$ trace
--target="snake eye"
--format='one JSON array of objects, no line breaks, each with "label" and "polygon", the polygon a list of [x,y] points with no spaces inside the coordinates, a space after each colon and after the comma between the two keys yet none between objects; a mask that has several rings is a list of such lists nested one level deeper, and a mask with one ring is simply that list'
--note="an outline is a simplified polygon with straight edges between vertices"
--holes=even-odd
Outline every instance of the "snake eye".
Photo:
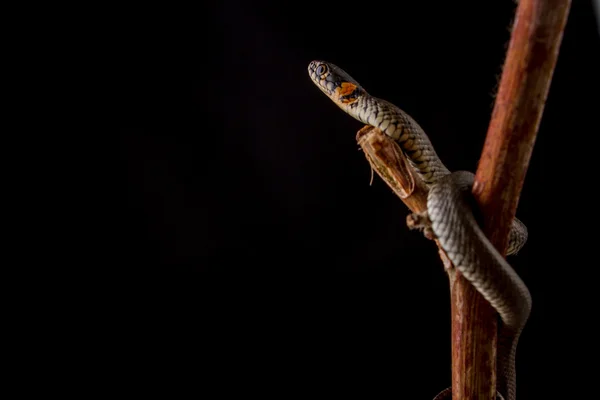
[{"label": "snake eye", "polygon": [[316,71],[317,76],[318,75],[322,75],[327,72],[327,66],[323,64],[322,64],[320,65],[319,65]]}]

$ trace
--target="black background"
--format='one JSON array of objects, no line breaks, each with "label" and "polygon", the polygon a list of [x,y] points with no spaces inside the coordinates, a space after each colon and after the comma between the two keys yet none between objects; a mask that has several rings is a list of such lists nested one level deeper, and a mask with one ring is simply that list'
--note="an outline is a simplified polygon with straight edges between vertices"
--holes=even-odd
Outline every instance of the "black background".
[{"label": "black background", "polygon": [[[115,97],[128,120],[123,125],[120,146],[126,197],[122,199],[122,224],[116,231],[120,261],[141,271],[226,273],[212,289],[220,294],[199,311],[209,337],[202,344],[223,353],[209,362],[209,375],[227,392],[233,385],[243,392],[286,398],[298,393],[334,397],[384,397],[428,399],[450,384],[449,297],[447,281],[433,243],[405,227],[406,208],[377,176],[369,186],[371,171],[354,138],[362,124],[342,112],[312,84],[306,70],[312,59],[324,59],[342,67],[375,96],[389,100],[412,115],[427,132],[443,161],[452,170],[476,170],[508,41],[515,4],[511,2],[431,2],[359,3],[340,2],[268,3],[230,0],[216,3],[200,11],[179,10],[169,15],[138,13],[129,17],[129,25],[120,39],[118,68],[124,81]],[[582,144],[598,134],[598,33],[591,2],[574,0],[517,213],[529,229],[529,241],[518,256],[508,259],[529,287],[533,297],[533,313],[521,339],[518,354],[518,398],[524,400],[577,392],[593,387],[576,358],[586,360],[585,351],[570,347],[593,333],[581,281],[591,277],[593,248],[579,198],[594,179],[587,169],[597,163],[594,147]]]}]

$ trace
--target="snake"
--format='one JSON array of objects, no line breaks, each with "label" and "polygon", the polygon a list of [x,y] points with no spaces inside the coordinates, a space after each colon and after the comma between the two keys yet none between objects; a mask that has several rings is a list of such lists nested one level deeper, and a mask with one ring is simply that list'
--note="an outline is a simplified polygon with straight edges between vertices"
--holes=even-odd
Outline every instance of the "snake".
[{"label": "snake", "polygon": [[[450,171],[439,158],[428,136],[417,122],[404,111],[388,101],[371,96],[362,86],[340,67],[326,61],[316,60],[309,63],[308,72],[313,83],[340,108],[358,121],[377,128],[396,142],[408,160],[411,167],[429,188],[425,215],[429,225],[442,248],[454,266],[497,312],[500,318],[497,353],[497,399],[516,400],[516,371],[515,366],[517,343],[531,312],[532,299],[528,288],[516,272],[486,236],[480,226],[481,219],[472,192],[474,173],[467,171]],[[506,255],[514,255],[522,248],[528,237],[527,226],[515,217],[511,224]],[[452,395],[451,386],[439,393],[434,400],[450,399]]]}]

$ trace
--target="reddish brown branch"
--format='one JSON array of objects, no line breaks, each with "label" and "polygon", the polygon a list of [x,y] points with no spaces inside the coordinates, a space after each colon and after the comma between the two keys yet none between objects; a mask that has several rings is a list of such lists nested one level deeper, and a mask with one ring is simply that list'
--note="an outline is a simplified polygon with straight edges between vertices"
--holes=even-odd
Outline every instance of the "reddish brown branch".
[{"label": "reddish brown branch", "polygon": [[[521,0],[518,9],[496,101],[475,180],[474,193],[484,212],[484,229],[493,244],[504,254],[511,222],[514,217],[552,76],[571,0]],[[496,368],[497,316],[491,307],[458,272],[454,272],[444,252],[439,252],[450,275],[452,299],[452,400],[478,399],[483,400],[495,400],[496,382]],[[357,139],[372,167],[413,212],[426,210],[427,188],[417,175],[413,174],[397,144],[375,128],[368,126],[359,131]]]},{"label": "reddish brown branch", "polygon": [[[570,6],[570,0],[521,0],[518,7],[496,101],[477,172],[473,191],[484,213],[484,230],[494,245],[504,254],[511,222],[514,217],[551,81]],[[452,326],[453,400],[480,399],[495,399],[496,331],[496,315],[488,304],[458,272],[452,288]]]},{"label": "reddish brown branch", "polygon": [[[375,127],[367,125],[357,132],[356,138],[372,168],[413,213],[420,213],[427,210],[427,197],[429,189],[419,174],[416,174],[398,145],[395,141]],[[454,270],[450,261],[440,245],[438,240],[434,239],[438,247],[440,257],[452,283],[454,279]],[[409,214],[407,218],[407,225],[415,229],[414,222]],[[434,238],[429,236],[425,233],[425,237]]]}]

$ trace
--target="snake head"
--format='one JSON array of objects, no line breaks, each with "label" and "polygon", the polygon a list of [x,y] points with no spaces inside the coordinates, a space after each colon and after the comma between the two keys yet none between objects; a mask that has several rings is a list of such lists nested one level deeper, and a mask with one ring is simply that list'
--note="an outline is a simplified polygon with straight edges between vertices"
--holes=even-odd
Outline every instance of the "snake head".
[{"label": "snake head", "polygon": [[338,106],[343,107],[355,103],[365,92],[363,88],[349,75],[345,71],[333,64],[323,61],[316,60],[311,62],[308,67],[309,74],[312,80],[317,86],[323,92],[335,102]]}]

